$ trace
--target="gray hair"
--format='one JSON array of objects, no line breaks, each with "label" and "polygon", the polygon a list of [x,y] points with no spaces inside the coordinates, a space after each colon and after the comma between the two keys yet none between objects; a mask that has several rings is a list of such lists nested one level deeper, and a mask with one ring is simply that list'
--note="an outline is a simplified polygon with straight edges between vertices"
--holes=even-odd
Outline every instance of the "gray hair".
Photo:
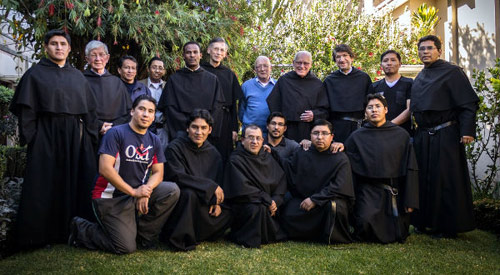
[{"label": "gray hair", "polygon": [[301,51],[297,52],[293,60],[294,61],[298,60],[296,59],[301,55],[307,55],[311,60],[312,62],[312,54],[308,51]]},{"label": "gray hair", "polygon": [[263,59],[266,60],[270,65],[271,63],[268,57],[266,56],[258,56],[255,61],[254,66],[254,68],[257,64],[257,62],[259,59]]},{"label": "gray hair", "polygon": [[98,48],[103,48],[106,54],[110,54],[109,53],[107,45],[100,41],[96,40],[92,40],[86,45],[85,50],[85,55],[88,56],[89,56],[91,51]]}]

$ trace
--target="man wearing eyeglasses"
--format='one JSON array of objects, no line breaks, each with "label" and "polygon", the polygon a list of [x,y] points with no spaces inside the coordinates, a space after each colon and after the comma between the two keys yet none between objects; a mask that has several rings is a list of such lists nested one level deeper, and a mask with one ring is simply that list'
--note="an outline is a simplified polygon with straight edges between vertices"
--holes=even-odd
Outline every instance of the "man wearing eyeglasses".
[{"label": "man wearing eyeglasses", "polygon": [[258,56],[255,62],[254,69],[256,77],[246,81],[242,84],[243,97],[239,103],[239,118],[242,123],[243,129],[248,125],[253,124],[257,124],[263,131],[265,137],[267,135],[266,120],[270,113],[266,99],[274,88],[276,81],[271,75],[272,67],[269,58],[265,56]]},{"label": "man wearing eyeglasses", "polygon": [[409,233],[410,213],[418,207],[418,170],[415,156],[409,134],[402,128],[385,119],[388,112],[388,104],[385,98],[380,94],[368,94],[367,99],[367,105],[365,109],[365,115],[368,122],[361,128],[353,132],[347,140],[345,146],[352,167],[356,196],[354,215],[355,238],[360,241],[387,243],[398,242],[404,242]]},{"label": "man wearing eyeglasses", "polygon": [[94,40],[87,44],[85,50],[86,60],[89,66],[83,73],[92,88],[97,101],[97,109],[96,109],[98,121],[99,133],[101,138],[111,127],[127,123],[130,119],[130,113],[132,102],[124,84],[119,78],[109,73],[106,67],[109,60],[109,54],[108,47],[100,41]]},{"label": "man wearing eyeglasses", "polygon": [[[149,61],[147,69],[149,77],[138,81],[145,85],[150,91],[152,96],[155,100],[159,101],[162,94],[163,89],[165,86],[165,82],[162,78],[165,74],[165,69],[163,60],[160,58],[155,56]],[[153,133],[157,134],[160,140],[164,151],[168,143],[168,135],[165,128],[163,126],[163,113],[160,111],[156,111],[155,120],[151,126],[150,129]]]},{"label": "man wearing eyeglasses", "polygon": [[310,71],[312,66],[312,56],[310,52],[306,51],[299,51],[295,56],[293,62],[293,71],[287,73],[280,77],[267,99],[270,112],[282,112],[285,116],[288,122],[288,128],[286,134],[287,137],[301,143],[303,139],[308,139],[312,125],[312,122],[316,119],[327,118],[328,114],[328,101],[326,93],[321,81]]},{"label": "man wearing eyeglasses", "polygon": [[220,152],[224,162],[228,159],[233,149],[233,144],[237,141],[238,135],[237,136],[238,129],[237,102],[242,96],[242,91],[238,79],[233,71],[228,67],[223,65],[222,62],[228,55],[228,46],[225,40],[220,37],[216,37],[209,42],[207,53],[209,56],[209,62],[202,62],[201,66],[208,71],[216,75],[220,83],[222,91],[224,95],[224,101],[222,105],[223,114],[221,123],[222,125],[222,130],[220,137],[212,139],[212,143]]},{"label": "man wearing eyeglasses", "polygon": [[225,191],[227,201],[231,204],[233,215],[233,220],[230,238],[236,243],[245,247],[258,248],[262,244],[283,240],[287,237],[280,228],[277,218],[277,211],[283,201],[283,197],[286,191],[286,176],[279,163],[267,152],[262,149],[264,140],[261,129],[256,125],[248,125],[244,130],[241,143],[231,155],[226,166],[223,186]]},{"label": "man wearing eyeglasses", "polygon": [[325,243],[348,243],[352,241],[350,234],[349,213],[354,201],[354,189],[353,189],[351,168],[346,154],[342,152],[335,153],[331,152],[330,147],[334,136],[332,132],[333,127],[331,123],[320,118],[313,123],[310,137],[313,146],[307,151],[299,150],[287,161],[281,161],[287,175],[288,185],[291,196],[287,198],[282,209],[280,209],[281,224],[290,239],[315,241]]},{"label": "man wearing eyeglasses", "polygon": [[335,141],[343,143],[352,132],[361,126],[364,114],[364,110],[365,98],[368,93],[370,85],[372,84],[370,77],[364,72],[357,68],[353,67],[354,53],[348,45],[344,44],[340,44],[335,47],[333,54],[333,58],[339,69],[328,75],[324,81],[328,97],[330,109],[329,120],[334,126]]},{"label": "man wearing eyeglasses", "polygon": [[420,191],[420,210],[415,213],[415,219],[411,221],[419,231],[432,234],[436,237],[446,237],[455,238],[458,233],[470,231],[475,228],[470,181],[465,153],[465,145],[471,143],[475,136],[475,123],[479,100],[467,77],[461,68],[439,58],[442,52],[440,39],[433,35],[421,37],[418,43],[418,54],[420,59],[424,64],[424,69],[416,76],[411,92],[411,102],[410,109],[418,126],[414,139],[416,153],[419,167]]}]

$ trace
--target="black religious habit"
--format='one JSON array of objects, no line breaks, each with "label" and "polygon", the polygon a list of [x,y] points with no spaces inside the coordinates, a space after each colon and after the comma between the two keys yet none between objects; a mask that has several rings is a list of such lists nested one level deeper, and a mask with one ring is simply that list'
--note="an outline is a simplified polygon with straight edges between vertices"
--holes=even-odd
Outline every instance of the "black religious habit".
[{"label": "black religious habit", "polygon": [[[352,241],[350,231],[349,216],[354,200],[354,193],[351,170],[348,158],[343,152],[333,154],[329,149],[322,152],[317,151],[312,145],[308,151],[298,150],[289,160],[282,163],[287,175],[288,187],[291,197],[285,199],[285,203],[280,211],[280,222],[290,239],[308,240],[326,243],[348,243]],[[309,197],[316,205],[309,212],[300,208],[301,201]]]},{"label": "black religious habit", "polygon": [[438,60],[421,71],[414,80],[411,93],[411,104],[410,109],[414,115],[418,127],[414,139],[414,144],[419,168],[420,194],[420,210],[415,213],[412,223],[419,229],[423,231],[427,229],[433,232],[453,235],[457,233],[473,230],[475,226],[473,215],[472,195],[464,145],[460,141],[462,136],[475,136],[475,120],[479,100],[467,77],[461,68],[443,60]]},{"label": "black religious habit", "polygon": [[403,242],[409,234],[410,214],[405,212],[407,208],[417,209],[419,204],[418,199],[418,171],[416,159],[409,135],[404,129],[390,122],[386,122],[383,126],[377,127],[370,123],[365,123],[363,127],[353,132],[347,140],[345,146],[352,167],[356,199],[354,210],[355,235],[358,240],[384,243]]},{"label": "black religious habit", "polygon": [[216,138],[220,137],[223,125],[221,124],[223,115],[222,105],[225,101],[221,86],[216,76],[201,67],[194,71],[187,68],[180,69],[174,74],[169,77],[159,101],[158,108],[165,115],[165,122],[169,135],[169,140],[174,139],[178,131],[185,131],[187,127],[186,123],[191,112],[196,109],[205,109],[209,111],[213,117],[214,121],[211,137]]},{"label": "black religious habit", "polygon": [[230,203],[234,216],[232,225],[230,239],[236,243],[246,247],[257,248],[262,244],[284,240],[286,237],[284,233],[280,228],[276,215],[272,217],[269,209],[273,200],[279,208],[283,201],[283,197],[286,191],[286,177],[284,172],[280,165],[271,155],[262,149],[257,155],[252,154],[239,145],[231,155],[226,166],[223,186],[226,200]]},{"label": "black religious habit", "polygon": [[278,111],[283,113],[287,120],[287,130],[285,135],[289,138],[299,142],[305,139],[310,139],[310,133],[312,122],[303,122],[300,118],[301,114],[308,110],[312,111],[314,115],[314,120],[319,119],[326,119],[328,115],[328,99],[321,81],[310,71],[304,78],[300,77],[295,71],[291,71],[280,77],[267,99],[270,112]]},{"label": "black religious habit", "polygon": [[181,190],[180,197],[174,210],[164,228],[161,238],[167,242],[172,248],[183,251],[194,250],[198,242],[215,239],[221,237],[229,226],[231,221],[231,212],[225,205],[221,205],[222,213],[217,217],[209,216],[209,207],[216,204],[216,199],[214,193],[217,187],[222,183],[223,169],[221,157],[216,148],[207,141],[199,148],[185,135],[181,135],[168,145],[165,153],[166,157],[164,180],[175,182]]},{"label": "black religious habit", "polygon": [[218,79],[221,86],[224,97],[224,101],[222,104],[222,127],[220,137],[213,139],[213,144],[220,152],[224,162],[228,159],[233,149],[232,132],[238,132],[239,128],[237,114],[238,114],[236,101],[241,99],[243,95],[242,89],[236,76],[228,67],[221,65],[214,67],[209,62],[201,63],[203,68],[217,76]]},{"label": "black religious habit", "polygon": [[346,75],[339,70],[333,72],[326,77],[324,84],[328,98],[330,109],[329,120],[333,123],[335,137],[335,141],[343,143],[352,132],[361,126],[361,123],[364,117],[364,106],[369,89],[372,82],[368,74],[358,69],[353,67],[351,72]]},{"label": "black religious habit", "polygon": [[90,86],[81,72],[72,67],[67,63],[62,67],[43,57],[39,63],[28,70],[21,79],[11,103],[9,110],[19,118],[19,132],[22,145],[27,144],[27,163],[17,218],[16,238],[18,247],[38,246],[53,243],[65,243],[68,239],[70,219],[76,215],[91,218],[91,191],[97,170],[94,154],[97,142],[96,100]]},{"label": "black religious habit", "polygon": [[[380,94],[384,96],[387,102],[388,112],[386,115],[386,120],[391,121],[405,111],[407,107],[407,100],[410,100],[411,96],[411,88],[413,83],[413,79],[402,76],[393,87],[388,87],[385,78],[373,83],[370,87],[369,94],[376,93]],[[409,119],[399,126],[405,129],[411,136],[411,119]]]},{"label": "black religious habit", "polygon": [[113,123],[113,126],[117,126],[129,122],[132,105],[131,99],[126,87],[121,79],[111,74],[106,70],[103,75],[99,75],[87,68],[83,73],[90,85],[97,101],[97,108],[96,108],[98,123],[98,129],[100,130],[104,122]]}]

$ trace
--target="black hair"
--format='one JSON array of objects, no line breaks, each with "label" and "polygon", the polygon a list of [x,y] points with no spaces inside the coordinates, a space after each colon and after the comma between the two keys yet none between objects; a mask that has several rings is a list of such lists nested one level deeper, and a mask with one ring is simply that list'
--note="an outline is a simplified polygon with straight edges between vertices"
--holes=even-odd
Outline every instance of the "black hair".
[{"label": "black hair", "polygon": [[204,119],[209,126],[212,127],[213,123],[213,118],[208,110],[204,109],[195,109],[190,114],[186,124],[187,128],[189,128],[189,127],[193,121],[199,118],[202,119]]},{"label": "black hair", "polygon": [[338,52],[347,52],[350,56],[352,58],[356,57],[355,56],[353,51],[350,46],[349,46],[346,44],[339,44],[334,48],[333,55],[333,59],[335,62],[335,57]]},{"label": "black hair", "polygon": [[438,50],[441,50],[442,44],[441,45],[441,41],[438,36],[432,35],[428,35],[419,39],[417,46],[418,47],[420,47],[420,44],[425,41],[433,41],[434,43],[434,44]]},{"label": "black hair", "polygon": [[153,103],[155,107],[155,112],[157,107],[157,103],[156,99],[151,96],[144,94],[143,94],[139,96],[133,101],[132,108],[133,109],[134,109],[139,105],[140,101],[145,100],[149,101]]},{"label": "black hair", "polygon": [[386,55],[391,53],[396,55],[400,63],[401,63],[401,58],[400,54],[396,51],[391,49],[386,51],[381,54],[380,60],[382,63],[382,61],[385,56]]},{"label": "black hair", "polygon": [[287,120],[285,116],[280,112],[272,112],[267,118],[267,123],[266,123],[267,125],[270,124],[271,120],[275,117],[280,117],[284,119],[285,126],[287,124]]},{"label": "black hair", "polygon": [[376,99],[380,101],[384,106],[384,107],[388,107],[387,101],[383,95],[379,93],[371,93],[373,94],[369,94],[366,96],[366,100],[365,109],[368,104],[370,100],[372,100]]},{"label": "black hair", "polygon": [[328,121],[324,119],[316,119],[313,123],[311,128],[311,132],[313,128],[317,126],[327,126],[332,134],[333,132],[333,124]]},{"label": "black hair", "polygon": [[127,55],[123,56],[119,59],[118,65],[118,68],[121,68],[122,67],[125,60],[130,60],[137,64],[137,60],[132,56]]},{"label": "black hair", "polygon": [[161,61],[163,63],[165,62],[160,58],[156,56],[152,58],[148,63],[148,68],[150,68],[153,62],[156,61]]},{"label": "black hair", "polygon": [[257,125],[255,124],[248,124],[250,125],[246,125],[242,131],[242,137],[245,137],[246,135],[246,130],[249,129],[259,129],[261,132],[262,135],[263,133],[262,129]]},{"label": "black hair", "polygon": [[198,47],[201,52],[201,47],[199,43],[194,41],[190,41],[186,43],[183,46],[183,52],[185,52],[187,46],[190,45],[194,45],[198,46]]},{"label": "black hair", "polygon": [[71,39],[68,33],[67,34],[64,30],[58,29],[54,29],[47,32],[44,37],[44,44],[47,45],[52,37],[57,36],[63,36],[67,41],[70,46],[71,44]]}]

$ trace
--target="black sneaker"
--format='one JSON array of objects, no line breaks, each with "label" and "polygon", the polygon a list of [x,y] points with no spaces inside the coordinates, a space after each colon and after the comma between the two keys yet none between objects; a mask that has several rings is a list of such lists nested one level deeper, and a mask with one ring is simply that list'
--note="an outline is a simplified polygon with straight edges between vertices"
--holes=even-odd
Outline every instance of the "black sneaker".
[{"label": "black sneaker", "polygon": [[78,247],[77,238],[78,234],[77,221],[82,218],[76,216],[72,218],[70,224],[70,232],[68,240],[68,244],[69,246]]}]

